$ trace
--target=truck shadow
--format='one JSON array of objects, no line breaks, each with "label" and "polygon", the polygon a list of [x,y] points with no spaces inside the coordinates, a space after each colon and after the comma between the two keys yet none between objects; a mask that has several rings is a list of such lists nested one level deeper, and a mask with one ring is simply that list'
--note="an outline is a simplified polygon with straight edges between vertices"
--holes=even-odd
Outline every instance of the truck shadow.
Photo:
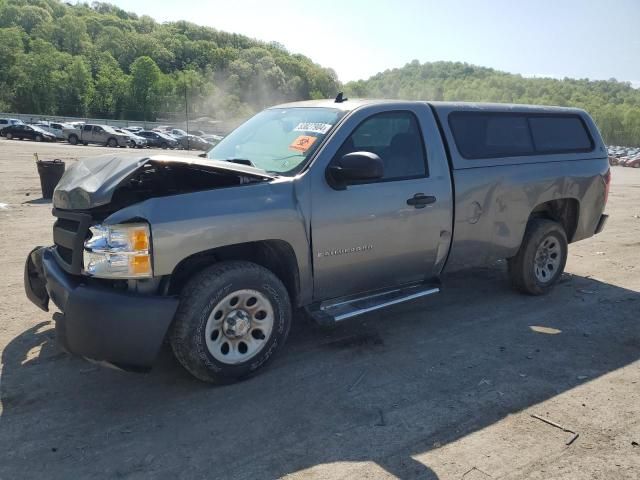
[{"label": "truck shadow", "polygon": [[264,373],[239,384],[214,388],[191,379],[177,364],[168,350],[162,353],[158,367],[148,375],[128,374],[101,368],[57,351],[51,323],[43,322],[25,331],[8,344],[2,355],[0,441],[5,460],[0,468],[0,477],[17,478],[45,473],[48,478],[89,477],[230,478],[274,478],[319,467],[334,469],[338,477],[362,477],[359,462],[367,462],[369,477],[388,473],[400,478],[438,479],[433,469],[414,458],[493,424],[506,417],[636,361],[640,358],[639,293],[589,278],[566,275],[556,289],[546,297],[525,297],[509,290],[501,265],[448,276],[444,294],[363,317],[328,331],[302,321],[295,323],[287,348]]}]

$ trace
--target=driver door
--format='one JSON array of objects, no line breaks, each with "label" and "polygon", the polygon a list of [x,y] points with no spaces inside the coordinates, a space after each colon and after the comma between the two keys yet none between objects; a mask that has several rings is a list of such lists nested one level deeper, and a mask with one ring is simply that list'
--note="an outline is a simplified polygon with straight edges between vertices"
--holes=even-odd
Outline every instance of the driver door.
[{"label": "driver door", "polygon": [[[335,190],[327,183],[322,166],[313,179],[311,213],[312,251],[314,270],[314,300],[324,300],[426,281],[438,275],[448,247],[448,240],[444,246],[442,232],[450,231],[452,219],[450,180],[437,167],[432,175],[427,152],[441,152],[435,148],[428,149],[424,139],[440,137],[433,117],[427,105],[402,104],[402,108],[380,106],[352,114],[340,130],[348,133],[331,141],[339,144],[326,161],[326,166],[347,153],[362,151],[374,153],[381,158],[384,166],[384,175],[381,179],[348,185],[344,190]],[[432,202],[417,204],[414,199],[421,196],[433,198]],[[447,159],[433,158],[440,164]]]}]

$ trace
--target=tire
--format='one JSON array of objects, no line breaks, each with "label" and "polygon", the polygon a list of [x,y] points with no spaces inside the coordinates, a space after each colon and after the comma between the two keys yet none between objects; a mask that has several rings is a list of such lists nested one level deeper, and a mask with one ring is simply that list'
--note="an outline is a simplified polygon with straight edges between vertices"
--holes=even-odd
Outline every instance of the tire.
[{"label": "tire", "polygon": [[14,139],[13,138],[13,134],[9,132],[7,132],[6,135],[5,135],[8,140]]},{"label": "tire", "polygon": [[75,135],[70,135],[68,139],[68,142],[72,145],[77,145],[78,143],[78,137]]},{"label": "tire", "polygon": [[213,265],[193,277],[184,288],[181,294],[179,306],[170,332],[170,341],[174,354],[183,367],[195,377],[206,382],[222,384],[237,381],[247,377],[266,365],[284,344],[290,329],[292,314],[288,293],[281,281],[269,270],[253,263],[241,261],[229,261]]},{"label": "tire", "polygon": [[565,267],[568,253],[568,244],[564,228],[557,222],[546,219],[532,219],[528,223],[522,243],[517,254],[508,260],[508,270],[511,283],[520,292],[532,295],[542,295],[548,293],[559,279]]},{"label": "tire", "polygon": [[162,149],[166,149],[168,148],[168,144],[166,142],[162,142],[160,146]]},{"label": "tire", "polygon": [[109,138],[107,142],[107,146],[114,148],[118,146],[118,143],[116,139],[114,138]]},{"label": "tire", "polygon": [[43,139],[41,135],[36,135],[35,137],[35,141],[38,142],[42,142]]}]

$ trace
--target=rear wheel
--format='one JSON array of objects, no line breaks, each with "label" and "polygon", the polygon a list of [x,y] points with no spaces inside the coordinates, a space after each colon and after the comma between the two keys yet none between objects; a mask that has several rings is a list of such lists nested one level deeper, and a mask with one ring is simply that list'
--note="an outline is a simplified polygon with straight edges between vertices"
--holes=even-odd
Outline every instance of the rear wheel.
[{"label": "rear wheel", "polygon": [[177,359],[192,375],[201,380],[214,383],[229,383],[246,377],[264,366],[285,343],[291,323],[291,308],[287,291],[281,281],[270,271],[258,265],[248,262],[233,261],[217,264],[198,274],[184,287],[170,336],[171,345]]},{"label": "rear wheel", "polygon": [[516,255],[508,260],[509,277],[513,286],[521,292],[533,295],[540,295],[548,293],[558,280],[563,272],[566,263],[568,251],[568,245],[565,231],[559,223],[546,219],[531,219],[528,225],[520,249]]},{"label": "rear wheel", "polygon": [[166,149],[168,148],[168,144],[166,142],[162,142],[160,146],[162,149]]},{"label": "rear wheel", "polygon": [[10,140],[13,139],[13,134],[9,132],[7,132],[5,136],[6,136],[6,138]]}]

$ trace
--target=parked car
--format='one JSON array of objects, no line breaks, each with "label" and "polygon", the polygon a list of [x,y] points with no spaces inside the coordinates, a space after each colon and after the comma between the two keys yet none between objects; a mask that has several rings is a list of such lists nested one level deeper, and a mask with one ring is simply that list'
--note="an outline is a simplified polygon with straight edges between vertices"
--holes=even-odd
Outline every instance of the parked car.
[{"label": "parked car", "polygon": [[147,139],[131,132],[125,129],[121,129],[115,128],[117,129],[113,129],[118,133],[125,135],[129,138],[129,146],[133,148],[143,148],[147,146]]},{"label": "parked car", "polygon": [[591,117],[581,109],[472,103],[342,100],[339,95],[335,102],[327,100],[288,104],[263,111],[236,129],[208,153],[207,159],[159,156],[94,158],[71,164],[53,195],[53,246],[36,248],[27,256],[24,279],[27,298],[46,311],[50,297],[62,313],[55,316],[58,339],[65,351],[127,369],[149,369],[166,337],[180,363],[194,376],[208,382],[227,382],[243,378],[265,366],[285,343],[296,307],[321,324],[331,325],[365,313],[440,292],[442,273],[507,259],[509,279],[516,289],[532,296],[548,293],[561,277],[568,254],[568,244],[596,235],[605,227],[610,171],[602,139]]},{"label": "parked car", "polygon": [[137,126],[130,126],[123,129],[127,130],[135,134],[136,133],[140,131],[144,130],[143,127]]},{"label": "parked car", "polygon": [[194,135],[183,135],[185,136],[178,137],[177,140],[181,148],[189,150],[195,150],[206,151],[210,150],[213,146],[212,144],[201,138]]},{"label": "parked car", "polygon": [[215,146],[216,145],[224,138],[223,136],[212,134],[208,135],[204,135],[200,138],[202,138],[206,141]]},{"label": "parked car", "polygon": [[178,129],[174,128],[166,132],[175,138],[178,139],[182,137],[187,135],[187,132],[181,129]]},{"label": "parked car", "polygon": [[15,124],[6,127],[3,129],[4,135],[8,140],[17,139],[21,140],[25,139],[34,140],[38,142],[47,141],[56,141],[56,136],[35,125]]},{"label": "parked car", "polygon": [[612,166],[615,166],[619,164],[619,162],[618,158],[613,155],[608,155],[609,164]]},{"label": "parked car", "polygon": [[64,134],[64,130],[72,127],[68,124],[55,122],[49,122],[43,123],[38,125],[39,127],[55,136],[57,140],[65,140]]},{"label": "parked car", "polygon": [[152,131],[141,131],[136,134],[147,139],[146,140],[149,147],[158,147],[163,149],[172,148],[177,148],[179,144],[177,140],[169,135],[158,132]]},{"label": "parked car", "polygon": [[637,156],[632,159],[626,162],[625,165],[626,167],[639,168],[640,166],[640,156]]},{"label": "parked car", "polygon": [[12,125],[20,125],[25,123],[21,120],[19,119],[7,118],[0,118],[0,136],[4,136],[4,128],[5,128]]},{"label": "parked car", "polygon": [[126,147],[129,143],[129,137],[125,134],[116,132],[112,127],[105,125],[99,125],[85,124],[80,128],[63,129],[64,136],[72,145],[76,145],[80,143],[87,145],[90,143],[96,143],[111,147]]}]

